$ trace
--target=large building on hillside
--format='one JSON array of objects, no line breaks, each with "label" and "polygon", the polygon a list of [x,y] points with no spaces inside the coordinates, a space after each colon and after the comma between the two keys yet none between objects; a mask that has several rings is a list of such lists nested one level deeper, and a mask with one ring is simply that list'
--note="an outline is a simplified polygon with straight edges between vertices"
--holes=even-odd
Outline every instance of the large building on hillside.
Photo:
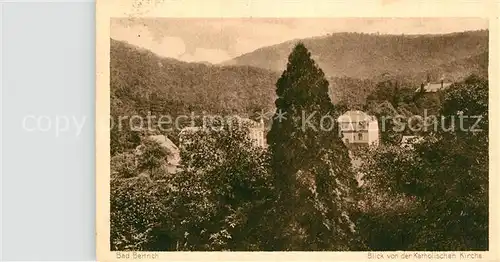
[{"label": "large building on hillside", "polygon": [[453,82],[445,81],[445,79],[444,77],[440,79],[440,81],[435,83],[428,81],[426,83],[422,83],[420,87],[415,90],[415,92],[428,93],[434,93],[445,89],[451,86]]},{"label": "large building on hillside", "polygon": [[[250,119],[244,118],[239,119],[240,123],[244,123],[248,124],[249,130],[248,134],[248,138],[253,142],[256,147],[267,147],[266,135],[265,128],[263,120],[259,122],[254,121]],[[188,133],[196,132],[202,129],[202,127],[186,127],[181,130],[179,134],[179,139],[181,146],[187,143],[191,143],[196,142],[188,140]]]},{"label": "large building on hillside", "polygon": [[371,116],[362,111],[356,110],[351,111],[347,111],[336,120],[339,126],[339,131],[342,139],[346,145],[354,145],[379,146],[379,131],[378,122],[375,116]]},{"label": "large building on hillside", "polygon": [[266,135],[264,122],[261,118],[260,122],[256,122],[251,120],[249,121],[252,121],[252,127],[250,127],[249,132],[249,137],[253,142],[255,146],[264,148],[268,146],[267,145]]}]

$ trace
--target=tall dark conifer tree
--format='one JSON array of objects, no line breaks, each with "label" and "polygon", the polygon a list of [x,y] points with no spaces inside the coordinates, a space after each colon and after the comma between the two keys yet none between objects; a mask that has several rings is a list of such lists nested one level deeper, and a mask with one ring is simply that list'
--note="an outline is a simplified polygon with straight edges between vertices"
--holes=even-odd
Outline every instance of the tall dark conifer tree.
[{"label": "tall dark conifer tree", "polygon": [[272,127],[267,137],[272,157],[272,164],[279,203],[276,218],[276,232],[280,237],[276,241],[276,249],[287,250],[348,250],[353,226],[348,214],[353,205],[353,194],[356,183],[352,169],[348,151],[338,135],[338,128],[334,119],[338,116],[328,94],[328,83],[323,72],[315,63],[306,47],[302,43],[298,43],[289,56],[287,67],[276,84],[277,88],[276,112],[274,116]]}]

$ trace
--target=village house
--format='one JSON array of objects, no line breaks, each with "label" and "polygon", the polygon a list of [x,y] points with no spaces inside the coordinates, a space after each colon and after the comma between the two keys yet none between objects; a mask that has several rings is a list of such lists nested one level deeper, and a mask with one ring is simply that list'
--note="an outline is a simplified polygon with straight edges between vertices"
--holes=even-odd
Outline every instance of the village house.
[{"label": "village house", "polygon": [[438,91],[443,90],[452,85],[452,83],[450,82],[445,81],[445,79],[443,77],[439,82],[435,83],[428,81],[426,82],[428,83],[422,83],[420,87],[415,90],[415,92],[428,93],[434,93]]},{"label": "village house", "polygon": [[[169,154],[167,155],[166,162],[167,163],[165,167],[168,173],[177,173],[180,163],[180,150],[167,136],[163,135],[152,135],[148,137],[148,138],[159,143],[162,147],[166,149]],[[135,152],[136,156],[141,155],[143,150],[142,145],[141,145],[136,148]],[[137,157],[136,160],[137,162]]]},{"label": "village house", "polygon": [[[249,128],[248,137],[254,144],[257,147],[263,148],[267,147],[265,128],[263,120],[257,122],[247,118],[239,118],[238,121],[240,121],[239,124],[244,124],[246,123]],[[202,127],[185,127],[180,131],[179,136],[179,142],[181,146],[188,143],[192,143],[195,141],[191,141],[186,137],[188,133],[196,132],[202,129]]]},{"label": "village house", "polygon": [[345,144],[351,146],[379,146],[379,131],[378,122],[375,116],[370,116],[364,112],[357,110],[352,111],[347,111],[336,120],[339,126],[339,131],[342,139]]}]

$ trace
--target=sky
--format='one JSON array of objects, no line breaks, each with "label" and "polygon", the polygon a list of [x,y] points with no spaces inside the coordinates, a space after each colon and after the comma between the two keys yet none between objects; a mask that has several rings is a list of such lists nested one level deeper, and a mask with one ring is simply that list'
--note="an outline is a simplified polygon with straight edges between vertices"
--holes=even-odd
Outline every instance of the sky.
[{"label": "sky", "polygon": [[375,18],[371,19],[363,18],[284,18],[277,19],[253,18],[123,18],[113,18],[111,22],[110,34],[112,39],[124,41],[137,46],[148,49],[161,56],[173,58],[188,62],[202,62],[219,63],[266,46],[277,44],[290,40],[324,35],[337,32],[355,32],[389,34],[437,34],[484,29],[488,29],[488,20],[477,18]]}]

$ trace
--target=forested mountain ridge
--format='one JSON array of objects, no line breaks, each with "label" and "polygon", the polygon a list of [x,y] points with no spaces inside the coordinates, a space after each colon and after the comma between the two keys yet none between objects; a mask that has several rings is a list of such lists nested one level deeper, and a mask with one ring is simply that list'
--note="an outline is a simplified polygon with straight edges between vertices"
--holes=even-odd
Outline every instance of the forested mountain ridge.
[{"label": "forested mountain ridge", "polygon": [[[183,113],[197,112],[251,114],[257,110],[274,110],[274,87],[286,63],[287,56],[297,40],[262,48],[239,57],[220,65],[213,65],[206,63],[189,63],[170,58],[161,57],[150,51],[122,42],[111,39],[111,104],[121,103],[120,111],[145,114],[148,110],[163,114],[177,115]],[[326,36],[303,39],[304,44],[311,51],[312,56],[325,73],[330,84],[330,94],[334,103],[341,102],[349,107],[362,105],[377,83],[389,77],[400,81],[405,85],[417,86],[428,78],[435,81],[444,76],[451,81],[459,81],[473,73],[487,78],[488,70],[488,31],[482,30],[442,35],[382,35],[351,33],[337,33]]]},{"label": "forested mountain ridge", "polygon": [[[328,77],[340,77],[344,76],[363,79],[370,79],[388,73],[392,75],[415,76],[437,71],[441,68],[448,68],[451,64],[472,65],[476,74],[484,75],[484,69],[488,64],[481,57],[487,57],[488,45],[488,30],[481,30],[437,35],[386,35],[355,33],[336,33],[325,36],[294,40],[271,46],[264,47],[222,63],[226,65],[248,65],[280,72],[286,67],[286,58],[297,41],[301,41],[308,48],[319,65]],[[438,73],[447,73],[454,77],[466,75],[470,73],[456,73],[457,70],[463,71],[462,67],[455,70],[446,69]],[[476,63],[481,63],[481,68],[476,68]]]},{"label": "forested mountain ridge", "polygon": [[247,66],[226,66],[208,65],[204,63],[188,63],[169,58],[163,58],[150,51],[122,42],[111,39],[110,64],[110,70],[111,98],[112,102],[121,102],[126,104],[138,113],[151,103],[155,103],[162,108],[160,113],[174,115],[194,111],[216,113],[222,112],[229,113],[243,113],[259,108],[272,106],[274,99],[273,87],[280,74],[263,69]]}]

